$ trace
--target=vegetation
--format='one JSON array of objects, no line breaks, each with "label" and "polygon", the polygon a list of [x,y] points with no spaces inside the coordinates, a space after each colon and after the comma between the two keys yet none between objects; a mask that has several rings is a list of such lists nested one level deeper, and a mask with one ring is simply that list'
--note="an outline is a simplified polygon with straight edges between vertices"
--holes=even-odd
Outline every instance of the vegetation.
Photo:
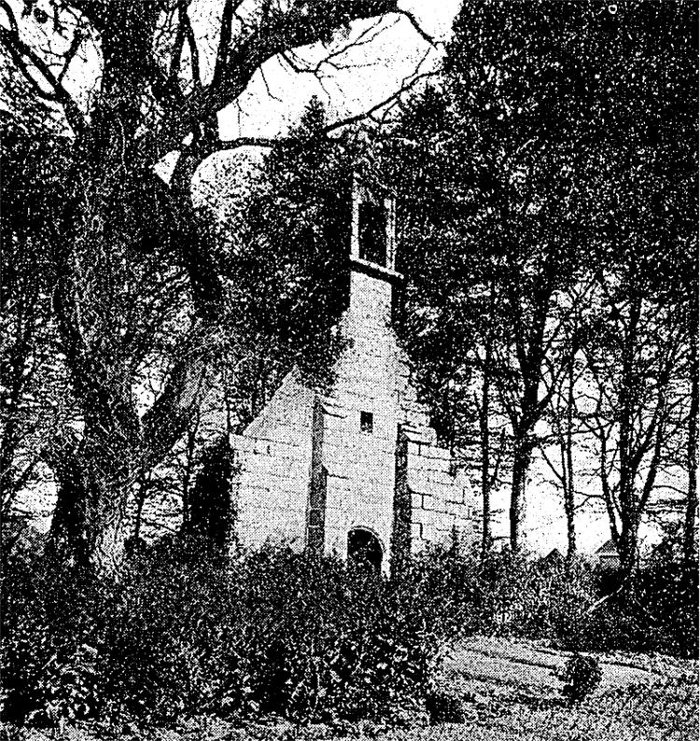
[{"label": "vegetation", "polygon": [[437,659],[438,628],[418,584],[399,588],[368,572],[356,571],[335,560],[316,561],[284,551],[264,551],[229,565],[196,558],[182,560],[185,552],[151,552],[132,564],[119,583],[94,582],[81,573],[34,561],[11,563],[3,578],[3,595],[13,594],[3,614],[4,715],[13,720],[47,722],[63,717],[73,718],[129,716],[162,721],[203,712],[245,718],[274,712],[291,719],[309,721],[387,717],[399,711],[408,712],[420,704]]},{"label": "vegetation", "polygon": [[[590,695],[601,697],[599,657],[606,650],[698,658],[697,4],[684,0],[604,2],[602,0],[465,1],[455,20],[440,79],[409,101],[400,98],[418,78],[408,76],[394,100],[401,112],[382,106],[380,122],[332,121],[314,98],[296,127],[278,140],[220,140],[217,115],[244,95],[251,78],[274,56],[294,69],[292,50],[317,41],[344,43],[352,22],[397,13],[427,38],[397,0],[221,1],[208,23],[207,58],[193,26],[200,4],[188,0],[0,0],[0,515],[8,516],[18,495],[42,472],[58,489],[48,546],[2,550],[2,717],[19,725],[102,720],[110,728],[171,724],[188,716],[224,718],[234,725],[275,717],[296,725],[427,718],[436,723],[474,721],[471,737],[553,738],[566,718],[579,718],[586,738],[606,737]],[[353,173],[388,185],[399,196],[399,267],[407,279],[394,308],[397,327],[441,442],[476,471],[482,499],[481,543],[472,552],[430,551],[392,579],[335,559],[271,548],[231,557],[228,522],[237,463],[229,437],[257,415],[290,367],[322,387],[340,350],[335,325],[347,299],[348,194]],[[532,716],[439,686],[439,668],[446,646],[476,635],[546,641],[572,654],[560,692],[548,706],[528,697]],[[559,485],[568,529],[566,558],[537,560],[526,553],[526,484],[536,456],[542,456]],[[251,193],[222,217],[217,204],[195,199],[193,183],[213,154],[256,144],[268,154],[244,179]],[[660,731],[691,735],[689,683],[642,693],[632,688],[604,695],[600,705],[654,728],[655,707],[668,702],[680,725]],[[576,512],[582,501],[597,500],[606,515],[621,569],[593,569],[578,554]],[[157,493],[176,489],[183,526],[154,544],[141,539],[144,504]],[[492,549],[492,495],[499,487],[509,487],[509,549]],[[641,528],[654,515],[671,534],[642,562]],[[83,57],[99,59],[77,90],[72,71]],[[175,157],[168,178],[160,177],[165,157]],[[222,419],[212,430],[206,417],[213,407]],[[234,177],[241,162],[234,158],[223,175]]]},{"label": "vegetation", "polygon": [[600,683],[602,675],[598,659],[593,656],[585,656],[575,653],[567,663],[561,679],[565,682],[563,693],[572,704],[578,703],[593,692]]},{"label": "vegetation", "polygon": [[675,508],[684,509],[686,556],[691,556],[697,500],[695,476],[697,436],[697,196],[695,189],[697,122],[689,113],[697,99],[697,7],[691,3],[503,2],[465,3],[456,19],[440,82],[406,110],[392,142],[383,149],[403,205],[402,268],[409,278],[401,331],[444,441],[480,467],[484,546],[488,548],[491,492],[510,473],[510,547],[524,548],[523,515],[527,474],[537,454],[550,466],[561,491],[566,515],[569,557],[576,553],[575,513],[582,493],[600,500],[609,518],[610,533],[626,569],[635,569],[639,556],[639,528],[655,502],[669,502],[668,490],[684,491]]},{"label": "vegetation", "polygon": [[[36,724],[94,718],[161,723],[203,714],[250,721],[273,713],[301,723],[367,719],[404,720],[428,711],[443,722],[458,713],[459,705],[437,692],[435,682],[443,650],[458,638],[478,634],[554,639],[561,645],[587,651],[639,648],[689,656],[697,653],[697,573],[690,582],[651,568],[639,585],[638,601],[609,599],[600,604],[601,578],[581,564],[574,568],[507,556],[461,557],[442,552],[428,554],[399,582],[333,559],[316,560],[284,550],[266,550],[232,561],[165,543],[133,557],[120,582],[94,581],[87,573],[29,556],[14,556],[3,569],[2,653],[5,719]],[[595,660],[578,658],[570,665],[563,694],[573,700],[582,699],[595,684]]]}]

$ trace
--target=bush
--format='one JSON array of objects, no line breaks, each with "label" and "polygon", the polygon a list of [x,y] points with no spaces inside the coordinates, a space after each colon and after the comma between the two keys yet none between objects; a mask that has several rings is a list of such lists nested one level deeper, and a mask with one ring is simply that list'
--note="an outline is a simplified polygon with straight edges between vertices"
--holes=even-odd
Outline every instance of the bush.
[{"label": "bush", "polygon": [[465,719],[465,711],[463,699],[458,695],[452,693],[441,691],[435,691],[428,694],[426,701],[426,710],[432,724],[453,723],[462,723]]},{"label": "bush", "polygon": [[619,571],[603,570],[594,573],[594,585],[597,597],[606,598],[592,614],[586,615],[580,629],[579,646],[594,650],[615,650],[663,653],[688,658],[698,658],[698,561],[686,564],[668,548],[660,547],[650,560],[631,577]]},{"label": "bush", "polygon": [[139,550],[118,583],[98,582],[75,570],[25,556],[8,559],[2,574],[3,609],[2,616],[3,715],[6,719],[52,722],[60,718],[137,718],[160,721],[185,715],[214,714],[244,718],[274,712],[296,721],[319,721],[394,718],[431,703],[433,717],[442,717],[444,701],[430,694],[441,646],[458,636],[480,634],[552,639],[573,651],[632,649],[691,655],[697,651],[697,573],[665,557],[654,561],[626,586],[618,573],[595,574],[584,564],[529,560],[506,553],[480,556],[433,550],[416,559],[402,578],[394,581],[349,567],[337,559],[312,559],[281,549],[266,549],[238,560],[209,558],[178,544]]},{"label": "bush", "polygon": [[508,552],[490,554],[483,561],[476,552],[460,555],[447,552],[431,551],[415,562],[408,578],[420,592],[422,604],[429,608],[431,618],[443,633],[469,635],[476,633],[517,637],[546,638],[563,638],[580,632],[583,613],[596,599],[591,571],[584,563],[548,563],[513,555]]},{"label": "bush", "polygon": [[390,583],[385,578],[349,568],[335,559],[316,560],[273,548],[234,562],[192,564],[164,554],[149,556],[129,568],[118,584],[96,583],[42,563],[14,564],[3,574],[3,591],[14,596],[3,616],[4,716],[12,720],[31,720],[126,715],[160,721],[186,714],[205,713],[244,717],[273,712],[297,721],[390,717],[421,705],[438,658],[438,636],[416,589]]},{"label": "bush", "polygon": [[599,660],[593,656],[587,656],[576,653],[569,659],[561,676],[564,683],[563,694],[568,700],[570,704],[578,703],[594,691],[600,683],[602,676]]},{"label": "bush", "polygon": [[489,554],[483,561],[476,553],[463,555],[434,551],[415,563],[410,578],[420,591],[421,600],[434,622],[444,633],[468,635],[477,633],[502,636],[550,639],[563,648],[575,651],[597,651],[618,650],[666,653],[687,658],[698,657],[698,565],[684,565],[670,549],[662,549],[630,579],[618,571],[592,569],[584,560],[534,559],[505,552]]}]

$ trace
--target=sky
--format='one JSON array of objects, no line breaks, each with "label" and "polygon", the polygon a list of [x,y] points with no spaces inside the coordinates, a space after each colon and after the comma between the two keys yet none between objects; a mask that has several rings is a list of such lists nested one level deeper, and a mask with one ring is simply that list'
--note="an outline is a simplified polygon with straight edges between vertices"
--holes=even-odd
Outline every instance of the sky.
[{"label": "sky", "polygon": [[[437,41],[436,47],[431,47],[418,33],[407,18],[390,14],[378,23],[376,19],[354,22],[349,38],[340,42],[338,55],[331,60],[339,69],[327,64],[320,67],[320,78],[312,72],[296,74],[279,58],[269,61],[255,76],[238,105],[229,106],[219,114],[220,136],[226,140],[241,136],[271,137],[287,131],[297,120],[311,96],[316,95],[326,102],[331,119],[357,114],[385,99],[402,86],[402,82],[409,76],[435,68],[441,58],[442,44],[449,36],[452,22],[461,4],[461,0],[415,0],[401,3],[401,8],[413,13],[420,26]],[[296,56],[310,67],[322,60],[329,53],[320,44],[300,50]]]}]

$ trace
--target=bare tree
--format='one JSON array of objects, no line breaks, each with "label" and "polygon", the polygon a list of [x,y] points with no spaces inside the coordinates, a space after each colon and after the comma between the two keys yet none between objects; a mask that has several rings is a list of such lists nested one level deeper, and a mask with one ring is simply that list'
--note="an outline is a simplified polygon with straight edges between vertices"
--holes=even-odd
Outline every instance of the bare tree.
[{"label": "bare tree", "polygon": [[619,551],[623,568],[629,572],[636,568],[639,555],[639,529],[664,474],[676,464],[671,453],[677,445],[687,411],[683,409],[689,397],[681,374],[687,354],[676,311],[646,301],[638,291],[626,298],[611,294],[610,301],[586,346],[589,398],[580,414],[589,431],[595,437],[599,479],[609,519],[611,535]]},{"label": "bare tree", "polygon": [[[51,308],[51,264],[44,251],[42,239],[50,235],[51,225],[43,222],[39,214],[41,203],[36,191],[39,182],[57,181],[61,170],[46,163],[50,159],[51,147],[42,135],[42,131],[53,124],[51,113],[40,101],[35,100],[30,87],[0,48],[2,67],[0,74],[0,95],[8,100],[9,109],[0,122],[0,158],[4,166],[0,182],[0,242],[2,246],[0,264],[0,498],[3,516],[7,514],[21,491],[37,476],[43,450],[53,431],[68,421],[74,411],[68,388],[65,366],[59,352],[59,340]],[[14,116],[19,116],[22,125],[15,127],[10,124]],[[29,177],[23,170],[28,162],[33,171]]]}]

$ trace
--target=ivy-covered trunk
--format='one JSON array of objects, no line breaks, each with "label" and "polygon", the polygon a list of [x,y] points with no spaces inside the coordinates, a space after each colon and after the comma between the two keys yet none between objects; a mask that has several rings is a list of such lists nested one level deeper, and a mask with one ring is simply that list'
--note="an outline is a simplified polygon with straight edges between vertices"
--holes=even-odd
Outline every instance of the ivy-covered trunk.
[{"label": "ivy-covered trunk", "polygon": [[58,482],[58,502],[52,530],[53,544],[66,559],[79,561],[99,572],[119,571],[126,533],[125,511],[146,451],[137,406],[138,365],[147,353],[144,329],[152,319],[147,303],[144,261],[138,256],[148,219],[144,182],[152,177],[137,134],[142,121],[141,102],[146,91],[147,77],[156,13],[154,4],[131,1],[112,4],[105,14],[101,41],[104,60],[101,89],[92,110],[90,121],[73,143],[73,165],[64,210],[62,241],[56,253],[58,285],[56,306],[66,364],[70,373],[82,427],[75,443],[63,445],[54,469]]},{"label": "ivy-covered trunk", "polygon": [[[694,332],[690,339],[690,361],[689,365],[690,385],[690,405],[688,421],[687,463],[688,483],[683,530],[683,553],[685,564],[690,564],[696,554],[696,524],[698,505],[697,478],[698,456],[698,420],[700,391],[698,375],[700,371],[698,360],[698,346],[697,327],[694,327]],[[697,318],[697,298],[695,297],[693,309]]]}]

